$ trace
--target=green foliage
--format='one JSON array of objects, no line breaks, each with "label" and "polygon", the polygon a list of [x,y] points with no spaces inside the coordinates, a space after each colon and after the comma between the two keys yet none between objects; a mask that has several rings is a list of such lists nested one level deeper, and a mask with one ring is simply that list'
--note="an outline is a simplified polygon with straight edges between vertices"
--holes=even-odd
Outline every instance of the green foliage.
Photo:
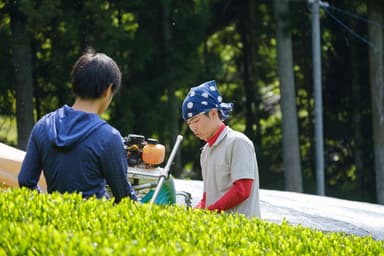
[{"label": "green foliage", "polygon": [[[9,45],[11,44],[10,33],[11,35],[10,24],[10,19],[9,15],[5,15],[1,14],[0,17],[0,61],[1,65],[0,74],[0,92],[1,90],[0,99],[0,113],[7,115],[15,115],[15,102],[14,92],[13,88],[9,88],[9,84],[12,79],[13,72],[12,67],[11,53],[9,51]],[[0,0],[0,11],[3,6],[2,2]]]},{"label": "green foliage", "polygon": [[79,194],[41,194],[24,189],[11,189],[0,193],[0,255],[341,255],[383,255],[384,241],[376,241],[369,237],[360,237],[337,233],[324,233],[299,226],[295,227],[284,222],[280,225],[266,222],[256,219],[249,219],[240,215],[217,214],[201,210],[192,210],[179,206],[164,206],[135,203],[126,199],[115,206],[112,201],[95,199],[83,200]]},{"label": "green foliage", "polygon": [[[202,143],[188,130],[180,116],[181,103],[189,88],[202,82],[213,79],[217,80],[224,99],[236,103],[228,123],[246,134],[254,141],[260,168],[261,185],[276,189],[284,188],[284,167],[282,159],[282,134],[279,101],[270,99],[279,97],[275,27],[271,0],[250,1],[216,1],[196,0],[148,1],[62,0],[56,1],[42,0],[38,1],[20,0],[19,4],[27,22],[27,32],[31,39],[35,120],[64,104],[72,104],[70,73],[72,66],[86,46],[90,46],[113,57],[119,65],[123,75],[123,87],[115,97],[105,118],[123,134],[136,133],[158,138],[168,146],[176,135],[171,127],[176,126],[184,137],[180,158],[182,170],[175,172],[193,178],[200,178],[199,151]],[[374,171],[371,110],[367,46],[358,41],[322,12],[321,19],[322,40],[324,131],[326,190],[330,195],[358,200],[375,201],[375,175]],[[313,96],[311,37],[311,14],[306,1],[290,1],[290,25],[294,54],[295,80],[303,177],[306,192],[315,191]],[[0,0],[0,116],[0,139],[9,144],[16,144],[15,107],[15,72],[13,65],[10,1]],[[367,15],[367,1],[335,1],[330,5],[363,17]],[[366,23],[336,13],[358,35],[368,35]],[[352,77],[356,77],[357,90],[354,97],[352,90]],[[169,104],[171,90],[175,91],[175,105]],[[361,168],[357,167],[357,149],[361,152]],[[254,68],[247,69],[245,62],[247,55]],[[359,124],[353,119],[356,112],[360,114]],[[244,42],[248,42],[252,51],[246,52]],[[359,144],[355,134],[365,139]],[[252,89],[252,96],[248,92],[246,86]]]},{"label": "green foliage", "polygon": [[0,115],[0,141],[9,145],[16,145],[17,139],[16,124],[16,119],[9,116],[6,116]]}]

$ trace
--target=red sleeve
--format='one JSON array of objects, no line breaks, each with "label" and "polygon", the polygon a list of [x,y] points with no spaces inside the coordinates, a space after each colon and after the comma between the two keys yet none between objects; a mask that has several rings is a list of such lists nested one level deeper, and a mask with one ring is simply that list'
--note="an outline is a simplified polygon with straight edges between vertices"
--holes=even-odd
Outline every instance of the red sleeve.
[{"label": "red sleeve", "polygon": [[201,200],[194,208],[197,209],[203,209],[205,208],[206,200],[206,192],[203,193],[203,198]]},{"label": "red sleeve", "polygon": [[252,188],[253,180],[254,179],[241,179],[236,181],[235,181],[229,191],[226,192],[221,198],[211,205],[210,205],[206,208],[209,210],[215,210],[222,211],[230,209],[238,205],[248,198],[250,196]]}]

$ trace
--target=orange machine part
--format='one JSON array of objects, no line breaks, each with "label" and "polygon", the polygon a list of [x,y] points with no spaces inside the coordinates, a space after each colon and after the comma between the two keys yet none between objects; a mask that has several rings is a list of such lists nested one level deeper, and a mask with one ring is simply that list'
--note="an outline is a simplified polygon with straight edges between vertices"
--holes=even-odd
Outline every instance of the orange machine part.
[{"label": "orange machine part", "polygon": [[164,160],[165,156],[165,146],[161,144],[159,144],[154,140],[152,141],[148,141],[148,144],[144,146],[142,153],[142,158],[145,164],[153,165],[157,165],[161,164]]}]

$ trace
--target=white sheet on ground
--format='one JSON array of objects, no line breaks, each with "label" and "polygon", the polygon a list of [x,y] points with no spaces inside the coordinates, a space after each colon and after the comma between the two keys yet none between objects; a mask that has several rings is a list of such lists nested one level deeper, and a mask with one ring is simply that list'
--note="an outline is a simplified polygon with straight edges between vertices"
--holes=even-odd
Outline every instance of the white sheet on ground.
[{"label": "white sheet on ground", "polygon": [[[375,239],[380,240],[384,240],[384,205],[380,205],[321,196],[300,193],[262,189],[260,191],[261,217],[263,220],[280,223],[285,219],[289,223],[295,225],[299,225],[327,232],[342,232],[355,235],[364,236],[370,236]],[[176,190],[188,192],[192,195],[192,206],[196,205],[200,200],[203,192],[203,186],[201,181],[175,179]]]}]

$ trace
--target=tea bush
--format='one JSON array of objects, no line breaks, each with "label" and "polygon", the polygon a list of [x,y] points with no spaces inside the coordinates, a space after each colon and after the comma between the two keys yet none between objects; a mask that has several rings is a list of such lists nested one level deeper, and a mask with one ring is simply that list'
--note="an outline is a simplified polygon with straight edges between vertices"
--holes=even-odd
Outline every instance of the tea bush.
[{"label": "tea bush", "polygon": [[384,255],[384,241],[377,241],[369,237],[361,237],[338,233],[325,233],[298,226],[292,226],[285,222],[280,225],[256,219],[249,220],[243,216],[212,213],[201,210],[192,210],[177,205],[163,206],[137,203],[126,200],[115,206],[111,201],[94,199],[84,200],[77,194],[42,194],[24,189],[10,189],[0,192],[0,255],[221,255],[358,255]]}]

